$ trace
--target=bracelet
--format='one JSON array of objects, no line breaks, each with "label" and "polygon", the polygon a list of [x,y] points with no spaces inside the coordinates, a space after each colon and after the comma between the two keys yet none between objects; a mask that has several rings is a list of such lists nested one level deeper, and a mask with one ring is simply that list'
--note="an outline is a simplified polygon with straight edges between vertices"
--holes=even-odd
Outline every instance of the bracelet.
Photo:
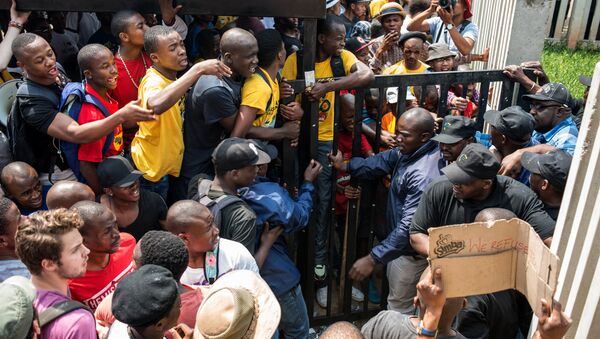
[{"label": "bracelet", "polygon": [[430,337],[436,337],[437,335],[437,330],[431,330],[424,328],[423,321],[422,319],[419,323],[417,330],[417,334],[420,335]]},{"label": "bracelet", "polygon": [[20,23],[16,21],[12,20],[11,20],[8,25],[10,27],[14,27],[18,29],[18,30],[22,30],[23,28],[23,24]]},{"label": "bracelet", "polygon": [[531,87],[528,91],[531,92],[535,86],[536,84],[534,81]]}]

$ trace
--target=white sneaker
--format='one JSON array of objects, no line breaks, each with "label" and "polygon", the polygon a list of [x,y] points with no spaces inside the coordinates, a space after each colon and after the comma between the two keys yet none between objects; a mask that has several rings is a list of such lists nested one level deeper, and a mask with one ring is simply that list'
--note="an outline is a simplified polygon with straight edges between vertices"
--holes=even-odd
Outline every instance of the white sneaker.
[{"label": "white sneaker", "polygon": [[317,302],[320,307],[325,308],[327,307],[327,296],[328,298],[327,291],[327,287],[323,287],[318,289],[317,288],[316,297]]},{"label": "white sneaker", "polygon": [[364,294],[358,289],[353,286],[352,289],[352,299],[355,301],[359,302],[363,302],[364,300]]}]

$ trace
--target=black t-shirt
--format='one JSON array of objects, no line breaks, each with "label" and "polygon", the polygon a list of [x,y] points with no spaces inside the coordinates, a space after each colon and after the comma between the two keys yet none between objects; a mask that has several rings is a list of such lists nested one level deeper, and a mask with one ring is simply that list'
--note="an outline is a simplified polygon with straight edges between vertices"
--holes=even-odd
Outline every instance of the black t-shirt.
[{"label": "black t-shirt", "polygon": [[299,50],[303,50],[303,45],[301,41],[298,39],[294,37],[283,34],[281,34],[282,40],[284,43],[287,57],[288,56]]},{"label": "black t-shirt", "polygon": [[544,204],[544,209],[552,219],[556,221],[557,220],[560,209],[560,207],[551,207]]},{"label": "black t-shirt", "polygon": [[[220,125],[220,120],[234,115],[238,112],[241,101],[241,83],[228,78],[220,80],[213,76],[201,76],[187,96],[183,128],[185,149],[180,176],[190,179],[197,174],[202,173],[213,175],[214,170],[211,158],[214,149],[229,133]],[[218,85],[221,81],[226,83],[232,91],[223,86]],[[205,82],[216,84],[203,91],[206,86]]]},{"label": "black t-shirt", "polygon": [[119,231],[129,233],[138,241],[139,241],[146,232],[153,230],[162,230],[159,220],[166,220],[167,210],[168,210],[165,202],[159,194],[142,189],[140,189],[139,210],[138,216],[130,225],[123,227],[119,226]]},{"label": "black t-shirt", "polygon": [[[37,161],[34,166],[38,173],[42,172],[46,173],[50,172],[53,157],[55,157],[55,165],[62,169],[69,168],[60,156],[56,156],[59,145],[52,137],[47,134],[49,127],[58,113],[58,107],[53,103],[51,99],[37,96],[31,96],[29,97],[18,97],[17,100],[18,109],[25,123],[23,129],[24,136],[30,145],[34,156]],[[42,86],[48,89],[59,98],[61,94],[62,90],[58,85],[53,84],[49,86]]]},{"label": "black t-shirt", "polygon": [[532,311],[524,296],[517,291],[513,290],[504,290],[496,293],[466,297],[467,301],[467,305],[459,312],[456,319],[458,326],[458,330],[466,337],[472,339],[495,339],[516,338],[518,332],[524,330],[526,336],[532,314]]},{"label": "black t-shirt", "polygon": [[355,23],[358,22],[358,19],[356,18],[355,17],[353,21],[351,21],[343,14],[340,14],[339,17],[343,23],[345,27],[346,31],[346,38],[349,38],[351,34],[352,29]]},{"label": "black t-shirt", "polygon": [[461,200],[454,197],[452,185],[445,175],[434,181],[427,187],[422,196],[412,221],[410,233],[422,233],[427,234],[427,228],[473,222],[476,216],[481,210],[494,207],[507,209],[515,213],[518,218],[530,224],[543,240],[552,236],[555,228],[555,222],[544,210],[544,206],[531,189],[519,182],[511,178],[498,175],[490,196],[484,201],[477,201]]}]

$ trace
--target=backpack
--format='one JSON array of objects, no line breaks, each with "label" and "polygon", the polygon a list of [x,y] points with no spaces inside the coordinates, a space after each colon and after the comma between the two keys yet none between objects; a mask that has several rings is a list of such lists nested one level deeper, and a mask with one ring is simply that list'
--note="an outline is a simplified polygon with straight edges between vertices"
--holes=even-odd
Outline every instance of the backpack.
[{"label": "backpack", "polygon": [[[71,82],[66,85],[62,93],[59,106],[59,111],[70,116],[73,120],[78,121],[83,102],[96,106],[102,113],[106,117],[110,116],[110,113],[97,97],[85,92],[85,87],[83,82]],[[64,141],[60,141],[60,148],[65,157],[66,162],[80,182],[86,182],[80,170],[80,166],[78,158],[78,153],[79,145]],[[114,136],[114,130],[106,137],[101,154],[106,154],[113,142]]]},{"label": "backpack", "polygon": [[[46,169],[41,168],[40,160],[36,158],[34,151],[34,147],[30,142],[29,138],[26,134],[26,123],[19,108],[19,98],[41,97],[52,102],[53,106],[58,108],[59,102],[59,97],[53,91],[46,87],[28,80],[25,80],[18,88],[16,94],[16,98],[12,106],[7,122],[7,131],[10,151],[13,161],[22,161],[27,163],[37,170],[44,170],[50,174],[53,169],[53,165]],[[55,158],[55,153],[52,158]]]},{"label": "backpack", "polygon": [[64,300],[53,305],[48,308],[39,314],[38,319],[40,328],[42,328],[46,325],[50,323],[60,317],[68,313],[78,309],[84,309],[88,311],[93,315],[93,311],[85,305],[80,302],[73,300]]},{"label": "backpack", "polygon": [[[330,59],[330,64],[332,71],[334,77],[342,77],[346,76],[346,74],[343,62],[341,55],[333,55]],[[303,60],[303,53],[301,50],[296,52],[297,66],[297,80],[304,79]]]},{"label": "backpack", "polygon": [[[269,76],[259,68],[256,68],[255,72],[264,80],[266,84],[270,87],[270,83]],[[273,91],[271,91],[271,94],[266,106],[265,111],[270,107],[272,102],[273,96]],[[277,73],[276,80],[278,85],[281,84],[281,80],[282,80],[280,73]]]},{"label": "backpack", "polygon": [[241,198],[229,194],[225,194],[215,199],[211,199],[208,195],[212,182],[211,180],[207,179],[200,179],[198,182],[198,201],[203,205],[209,208],[213,215],[215,225],[220,229],[222,220],[221,211],[226,207],[233,204],[233,203],[242,202]]}]

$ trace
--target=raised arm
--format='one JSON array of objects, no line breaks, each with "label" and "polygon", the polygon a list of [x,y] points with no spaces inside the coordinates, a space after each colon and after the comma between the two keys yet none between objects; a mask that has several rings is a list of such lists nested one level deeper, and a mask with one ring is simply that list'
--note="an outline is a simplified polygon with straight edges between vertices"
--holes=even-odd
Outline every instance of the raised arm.
[{"label": "raised arm", "polygon": [[183,76],[167,86],[163,90],[159,91],[154,95],[147,99],[146,106],[148,109],[152,110],[153,114],[161,114],[168,110],[172,106],[182,97],[200,76],[205,75],[214,75],[219,77],[230,76],[231,72],[230,68],[220,61],[215,59],[203,61],[192,66]]}]

